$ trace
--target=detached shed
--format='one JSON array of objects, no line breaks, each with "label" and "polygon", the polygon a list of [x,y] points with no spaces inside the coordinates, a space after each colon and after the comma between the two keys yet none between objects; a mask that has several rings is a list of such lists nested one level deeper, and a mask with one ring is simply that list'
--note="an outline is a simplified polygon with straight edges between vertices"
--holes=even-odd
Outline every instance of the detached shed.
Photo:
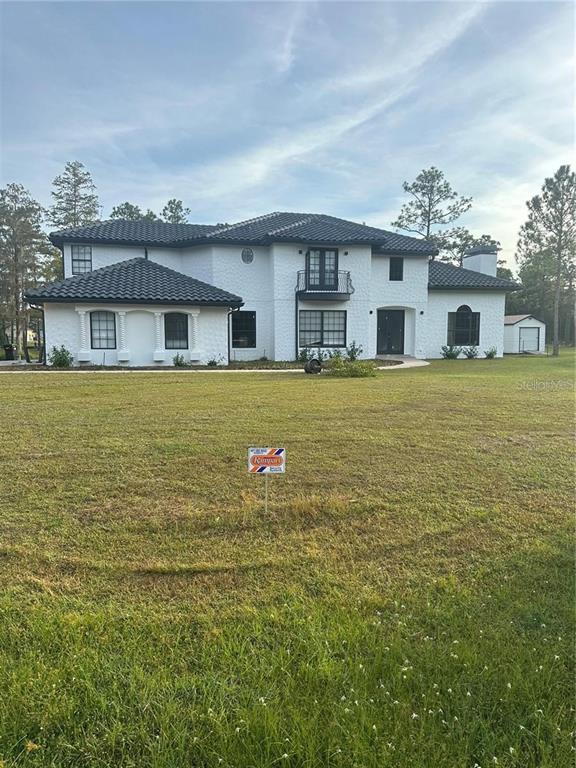
[{"label": "detached shed", "polygon": [[533,316],[528,314],[520,315],[508,315],[504,317],[504,353],[541,353],[545,352],[546,332],[546,327],[544,323]]}]

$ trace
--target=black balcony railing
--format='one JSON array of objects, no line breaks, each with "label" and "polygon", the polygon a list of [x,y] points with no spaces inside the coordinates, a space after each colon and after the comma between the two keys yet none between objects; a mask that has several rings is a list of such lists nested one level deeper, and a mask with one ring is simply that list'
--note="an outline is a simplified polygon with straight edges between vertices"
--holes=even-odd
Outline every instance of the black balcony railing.
[{"label": "black balcony railing", "polygon": [[354,291],[349,271],[338,270],[333,281],[325,282],[318,282],[318,276],[305,270],[298,271],[296,291],[301,298],[322,299],[332,299],[348,300]]}]

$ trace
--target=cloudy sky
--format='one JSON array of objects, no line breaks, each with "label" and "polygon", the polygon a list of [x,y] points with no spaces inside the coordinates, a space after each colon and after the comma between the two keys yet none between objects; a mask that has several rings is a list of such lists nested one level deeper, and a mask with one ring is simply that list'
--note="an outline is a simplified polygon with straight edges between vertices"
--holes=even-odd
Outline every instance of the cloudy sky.
[{"label": "cloudy sky", "polygon": [[518,2],[304,2],[133,2],[2,2],[1,182],[21,181],[42,204],[50,203],[51,182],[68,160],[79,159],[92,172],[106,218],[114,204],[127,200],[158,210],[170,196],[184,199],[196,222],[234,221],[275,210],[323,212],[388,228],[402,204],[402,182],[433,164],[442,169],[457,191],[474,197],[474,209],[460,221],[478,234],[488,233],[502,241],[506,258],[512,261],[518,227],[525,217],[525,202],[561,163],[570,162],[574,143],[574,10],[571,2]]}]

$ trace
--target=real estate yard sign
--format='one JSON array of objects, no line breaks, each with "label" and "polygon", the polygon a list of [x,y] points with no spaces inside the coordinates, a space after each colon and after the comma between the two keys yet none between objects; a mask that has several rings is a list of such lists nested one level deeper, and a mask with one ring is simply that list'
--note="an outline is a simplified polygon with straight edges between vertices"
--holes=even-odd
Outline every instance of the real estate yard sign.
[{"label": "real estate yard sign", "polygon": [[281,474],[285,473],[285,468],[286,452],[284,448],[264,447],[249,447],[248,452],[248,473],[256,475],[264,475],[265,481],[265,511],[268,512],[268,477],[272,474]]},{"label": "real estate yard sign", "polygon": [[248,472],[254,474],[276,474],[285,472],[285,461],[286,453],[284,448],[256,447],[250,447],[248,450]]}]

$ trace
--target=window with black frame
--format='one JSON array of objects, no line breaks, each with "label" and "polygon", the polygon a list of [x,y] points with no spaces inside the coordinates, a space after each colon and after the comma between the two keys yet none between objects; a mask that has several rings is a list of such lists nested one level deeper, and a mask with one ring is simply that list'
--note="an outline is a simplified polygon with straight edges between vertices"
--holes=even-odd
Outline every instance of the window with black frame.
[{"label": "window with black frame", "polygon": [[389,261],[389,281],[403,281],[403,269],[404,261],[403,257],[391,257]]},{"label": "window with black frame", "polygon": [[299,347],[346,347],[346,311],[299,310]]},{"label": "window with black frame", "polygon": [[477,346],[479,342],[480,316],[480,312],[473,312],[469,306],[465,305],[461,305],[456,312],[448,313],[448,327],[447,344],[451,346]]},{"label": "window with black frame", "polygon": [[95,311],[90,313],[91,335],[91,345],[92,349],[116,349],[116,338],[115,313],[108,311]]},{"label": "window with black frame", "polygon": [[232,348],[256,348],[256,312],[250,311],[240,311],[232,313]]},{"label": "window with black frame", "polygon": [[92,271],[92,248],[88,245],[71,245],[71,257],[72,275],[83,274]]},{"label": "window with black frame", "polygon": [[164,317],[165,335],[165,349],[188,349],[188,315],[184,313],[166,313]]}]

